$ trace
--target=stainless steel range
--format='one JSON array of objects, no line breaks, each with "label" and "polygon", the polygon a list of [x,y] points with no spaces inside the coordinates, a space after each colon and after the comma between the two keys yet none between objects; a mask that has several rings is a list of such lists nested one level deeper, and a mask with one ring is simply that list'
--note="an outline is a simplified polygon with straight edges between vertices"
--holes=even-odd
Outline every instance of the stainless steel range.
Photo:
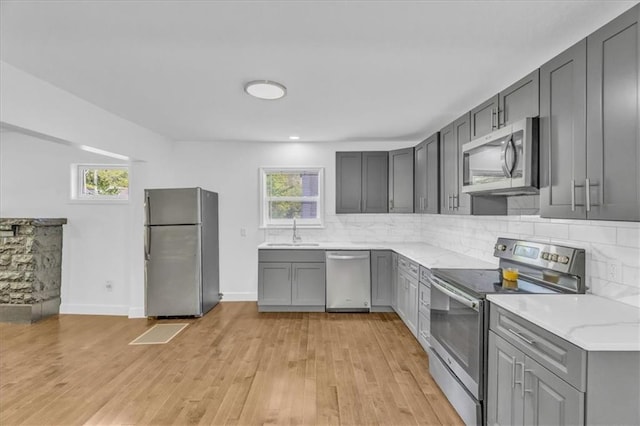
[{"label": "stainless steel range", "polygon": [[[487,294],[504,293],[520,294],[525,293],[548,294],[567,293],[572,294],[585,293],[585,250],[543,243],[499,238],[494,248],[494,256],[500,258],[499,269],[432,269],[429,279],[431,284],[431,348],[429,360],[430,372],[466,424],[484,424],[484,398],[486,393],[488,312],[484,300]],[[519,274],[517,281],[503,281],[502,272],[504,268],[516,268]]]}]

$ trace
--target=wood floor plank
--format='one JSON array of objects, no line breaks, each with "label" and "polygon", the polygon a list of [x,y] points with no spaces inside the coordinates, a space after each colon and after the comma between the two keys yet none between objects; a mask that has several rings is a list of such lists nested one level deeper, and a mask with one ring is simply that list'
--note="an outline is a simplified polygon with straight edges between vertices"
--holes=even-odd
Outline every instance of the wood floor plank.
[{"label": "wood floor plank", "polygon": [[[350,314],[324,313],[258,313],[253,302],[223,302],[202,318],[182,320],[154,320],[99,316],[61,315],[30,325],[0,324],[0,425],[36,424],[145,425],[149,424],[306,425],[358,425],[463,424],[428,372],[428,357],[395,313]],[[157,323],[188,322],[189,326],[166,345],[128,346],[129,342]]]}]

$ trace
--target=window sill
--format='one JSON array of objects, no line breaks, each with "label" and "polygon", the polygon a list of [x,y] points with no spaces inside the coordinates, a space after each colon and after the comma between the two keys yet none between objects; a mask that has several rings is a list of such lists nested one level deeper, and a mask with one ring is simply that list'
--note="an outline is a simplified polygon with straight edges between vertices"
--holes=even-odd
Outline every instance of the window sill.
[{"label": "window sill", "polygon": [[[267,230],[272,229],[293,229],[293,225],[261,225],[260,224],[259,229],[263,229]],[[298,229],[324,229],[327,227],[323,224],[315,225],[303,225],[297,224],[296,227]]]},{"label": "window sill", "polygon": [[66,204],[75,205],[126,205],[130,204],[130,200],[112,199],[114,200],[104,199],[70,199]]}]

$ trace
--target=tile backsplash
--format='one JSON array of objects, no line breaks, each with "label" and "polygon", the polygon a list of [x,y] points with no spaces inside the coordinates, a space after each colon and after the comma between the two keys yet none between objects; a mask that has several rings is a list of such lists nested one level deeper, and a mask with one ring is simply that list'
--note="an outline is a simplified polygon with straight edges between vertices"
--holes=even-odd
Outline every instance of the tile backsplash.
[{"label": "tile backsplash", "polygon": [[[534,215],[514,213],[530,211],[536,204],[535,196],[524,196],[509,204],[510,216],[475,216],[396,214],[371,214],[343,215],[327,214],[324,229],[299,229],[304,241],[401,242],[424,242],[496,264],[497,260],[493,256],[493,247],[498,236],[553,243],[586,249],[587,280],[588,292],[640,307],[640,223],[578,220],[547,219]],[[265,230],[266,241],[288,241],[291,237],[291,229]]]}]

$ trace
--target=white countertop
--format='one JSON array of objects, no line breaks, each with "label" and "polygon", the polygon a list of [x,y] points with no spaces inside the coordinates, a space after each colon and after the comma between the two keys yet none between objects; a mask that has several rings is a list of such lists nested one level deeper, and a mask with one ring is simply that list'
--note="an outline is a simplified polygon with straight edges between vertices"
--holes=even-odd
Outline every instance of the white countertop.
[{"label": "white countertop", "polygon": [[520,295],[510,294],[508,295],[490,295],[486,297],[489,301],[498,305],[582,348],[591,351],[640,351],[640,308],[594,295]]},{"label": "white countertop", "polygon": [[274,246],[267,243],[263,243],[258,246],[258,249],[294,250],[298,249],[339,250],[392,250],[401,255],[427,268],[486,268],[488,269],[497,268],[497,258],[495,263],[491,263],[438,247],[424,243],[372,243],[364,242],[360,243],[356,242],[322,242],[312,246],[307,245],[285,246]]}]

